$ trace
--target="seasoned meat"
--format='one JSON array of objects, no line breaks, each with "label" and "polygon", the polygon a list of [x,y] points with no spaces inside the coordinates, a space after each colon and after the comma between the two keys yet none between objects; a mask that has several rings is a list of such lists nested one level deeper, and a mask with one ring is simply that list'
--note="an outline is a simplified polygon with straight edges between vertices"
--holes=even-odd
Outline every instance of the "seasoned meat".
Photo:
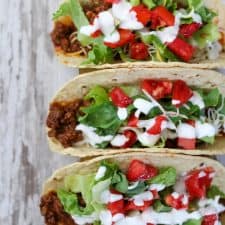
[{"label": "seasoned meat", "polygon": [[70,215],[64,211],[63,207],[60,201],[57,196],[57,193],[53,191],[45,195],[41,198],[40,206],[40,210],[43,217],[44,215],[46,225],[76,225],[74,221]]},{"label": "seasoned meat", "polygon": [[73,143],[81,141],[83,139],[82,132],[74,130],[76,126],[77,122],[77,121],[76,117],[80,107],[84,104],[82,100],[74,100],[76,101],[68,102],[57,102],[53,103],[50,107],[50,110],[46,123],[50,130],[48,134],[49,137],[54,137],[65,147],[69,147],[73,145]]},{"label": "seasoned meat", "polygon": [[[76,30],[75,26],[71,23],[70,25],[67,25],[59,21],[58,20],[55,24],[54,30],[52,31],[51,36],[52,41],[56,47],[60,47],[63,51],[68,53],[73,52],[77,52],[82,50],[80,43],[73,37],[77,35],[74,32],[76,31]],[[72,35],[73,33],[75,34],[73,35]]]}]

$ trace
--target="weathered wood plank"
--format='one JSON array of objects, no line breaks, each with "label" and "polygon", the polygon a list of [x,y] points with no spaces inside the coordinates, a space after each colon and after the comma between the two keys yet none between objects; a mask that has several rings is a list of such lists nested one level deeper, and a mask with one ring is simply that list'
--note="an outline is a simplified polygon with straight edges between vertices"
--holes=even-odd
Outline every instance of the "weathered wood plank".
[{"label": "weathered wood plank", "polygon": [[51,174],[53,170],[59,167],[75,160],[70,158],[51,153],[48,149],[43,125],[45,121],[49,100],[58,88],[66,81],[73,77],[76,71],[66,68],[58,63],[53,55],[52,46],[48,36],[51,26],[51,14],[56,7],[59,1],[47,0],[43,1],[3,0],[0,3],[0,116],[1,120],[0,125],[0,224],[25,225],[34,225],[43,224],[38,207],[42,183]]}]

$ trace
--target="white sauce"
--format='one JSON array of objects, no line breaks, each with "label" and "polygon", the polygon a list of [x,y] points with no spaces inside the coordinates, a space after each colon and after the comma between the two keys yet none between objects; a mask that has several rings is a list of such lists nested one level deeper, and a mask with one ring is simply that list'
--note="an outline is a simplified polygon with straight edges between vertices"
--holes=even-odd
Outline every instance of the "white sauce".
[{"label": "white sauce", "polygon": [[132,216],[128,216],[121,220],[114,224],[117,225],[146,225],[146,224],[142,219],[140,215],[136,215]]},{"label": "white sauce", "polygon": [[133,196],[132,199],[134,200],[134,204],[137,206],[142,206],[144,205],[144,201],[149,201],[153,199],[153,195],[150,191],[146,191],[146,192],[141,193]]},{"label": "white sauce", "polygon": [[105,175],[105,173],[107,169],[105,166],[100,166],[96,174],[95,179],[97,181],[104,177]]},{"label": "white sauce", "polygon": [[216,42],[212,42],[214,43],[210,42],[208,43],[206,48],[208,56],[209,59],[214,60],[218,58],[221,51],[222,51],[222,47],[220,43],[218,41]]},{"label": "white sauce", "polygon": [[149,147],[153,146],[157,143],[160,138],[160,135],[151,135],[146,132],[142,133],[140,133],[136,136],[138,136],[138,140],[140,141],[143,146]]},{"label": "white sauce", "polygon": [[103,136],[99,136],[99,135],[95,133],[96,128],[90,127],[86,125],[82,124],[79,124],[76,128],[76,130],[82,131],[83,134],[85,138],[85,142],[93,146],[97,146],[95,145],[100,144],[103,142],[107,141],[111,141],[113,138],[113,136],[111,135]]},{"label": "white sauce", "polygon": [[171,194],[174,199],[178,199],[179,198],[179,194],[176,192],[174,192]]},{"label": "white sauce", "polygon": [[182,123],[178,125],[177,130],[178,137],[182,138],[193,139],[196,137],[195,134],[195,129],[194,127],[190,125],[185,123]]},{"label": "white sauce", "polygon": [[197,121],[195,125],[197,139],[198,137],[199,139],[205,137],[212,137],[216,135],[216,130],[214,126],[208,123],[204,123],[202,124],[201,122]]},{"label": "white sauce", "polygon": [[156,212],[151,208],[146,210],[145,210],[142,215],[142,217],[145,223],[160,224],[167,224],[165,225],[177,224],[181,225],[182,224],[186,221],[190,219],[199,219],[201,218],[201,214],[198,212],[189,213],[185,210],[180,210],[172,209],[172,211],[167,213],[168,212],[160,213]]},{"label": "white sauce", "polygon": [[110,190],[106,190],[102,192],[100,196],[100,202],[104,203],[105,204],[112,202],[115,202],[120,200],[124,198],[123,197],[121,194],[114,194],[109,191]]},{"label": "white sauce", "polygon": [[110,211],[108,210],[104,210],[100,212],[99,216],[100,222],[101,220],[101,225],[112,225],[112,215]]},{"label": "white sauce", "polygon": [[149,190],[154,191],[155,190],[159,192],[160,191],[164,190],[166,187],[165,185],[161,184],[151,184],[149,188]]},{"label": "white sauce", "polygon": [[172,99],[172,105],[177,105],[181,104],[181,101],[179,100]]},{"label": "white sauce", "polygon": [[94,223],[94,220],[95,222],[98,218],[98,214],[96,213],[94,213],[90,215],[77,216],[79,215],[73,215],[72,217],[76,224],[81,225],[89,224],[90,223]]},{"label": "white sauce", "polygon": [[98,18],[95,18],[93,23],[92,25],[82,26],[80,29],[80,33],[88,36],[92,36],[90,35],[92,34],[98,30],[100,29]]},{"label": "white sauce", "polygon": [[119,134],[115,136],[111,142],[110,142],[112,146],[119,147],[123,146],[129,139],[124,135],[121,135]]},{"label": "white sauce", "polygon": [[205,177],[207,174],[203,171],[201,171],[198,176],[200,178]]},{"label": "white sauce", "polygon": [[114,215],[112,219],[112,222],[117,222],[123,219],[124,219],[125,215],[124,217],[124,214],[120,213],[118,213]]},{"label": "white sauce", "polygon": [[141,98],[137,98],[133,103],[134,107],[138,110],[137,111],[135,114],[136,117],[139,117],[139,113],[143,113],[143,114],[147,115],[154,106],[155,108],[155,104],[146,100]]},{"label": "white sauce", "polygon": [[118,118],[121,120],[126,120],[128,116],[128,113],[126,108],[124,108],[118,107],[117,114]]},{"label": "white sauce", "polygon": [[194,91],[193,94],[193,95],[189,100],[193,105],[197,105],[200,109],[203,109],[205,106],[204,102],[201,96],[198,92]]}]

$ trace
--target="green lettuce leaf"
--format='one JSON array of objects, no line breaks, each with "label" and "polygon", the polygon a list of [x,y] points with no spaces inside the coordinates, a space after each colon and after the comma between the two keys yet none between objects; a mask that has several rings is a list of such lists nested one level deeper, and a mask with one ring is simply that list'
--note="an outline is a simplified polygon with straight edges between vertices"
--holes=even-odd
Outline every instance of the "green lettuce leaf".
[{"label": "green lettuce leaf", "polygon": [[173,12],[177,7],[177,2],[173,0],[143,0],[142,2],[150,9],[154,8],[154,7],[162,5],[166,7],[168,10]]},{"label": "green lettuce leaf", "polygon": [[140,0],[130,0],[130,4],[134,6],[139,5],[140,4]]},{"label": "green lettuce leaf", "polygon": [[53,14],[53,19],[56,20],[60,17],[63,16],[68,16],[72,17],[73,22],[78,30],[83,26],[90,24],[85,14],[79,1],[80,0],[69,0],[60,5],[59,9]]},{"label": "green lettuce leaf", "polygon": [[[87,60],[85,60],[82,64],[82,65],[89,64],[97,64],[95,65],[106,63],[111,63],[113,60],[113,55],[114,57],[113,51],[110,47],[109,49],[103,42],[101,43],[93,43],[94,45],[91,51],[88,52],[88,56]],[[84,43],[81,40],[82,44]]]},{"label": "green lettuce leaf", "polygon": [[117,114],[117,110],[115,106],[110,102],[106,102],[100,105],[92,105],[88,107],[84,108],[82,108],[82,111],[86,114],[83,116],[78,118],[79,122],[86,125],[96,128],[97,128],[97,133],[100,135],[114,135],[118,130],[121,125],[122,121],[118,118]]},{"label": "green lettuce leaf", "polygon": [[189,219],[189,220],[183,223],[183,225],[201,225],[202,219],[197,219],[199,220],[195,219]]},{"label": "green lettuce leaf", "polygon": [[133,86],[135,85],[131,85],[129,86],[120,86],[120,87],[129,97],[133,97],[139,95],[140,94],[140,90],[139,87]]},{"label": "green lettuce leaf", "polygon": [[91,105],[99,105],[105,102],[108,102],[109,100],[109,99],[108,95],[106,91],[103,87],[97,86],[96,86],[92,88],[84,98],[86,100],[94,100],[94,104]]},{"label": "green lettuce leaf", "polygon": [[143,4],[144,4],[150,9],[154,8],[156,5],[154,0],[143,0]]},{"label": "green lettuce leaf", "polygon": [[206,94],[203,94],[203,99],[206,107],[216,107],[218,105],[220,97],[220,90],[219,92],[218,88],[213,88],[215,89],[210,90],[210,92]]},{"label": "green lettuce leaf", "polygon": [[216,14],[218,13],[216,13],[209,9],[203,6],[204,7],[201,7],[195,11],[201,16],[203,22],[206,23],[211,23],[213,18],[218,15]]},{"label": "green lettuce leaf", "polygon": [[126,192],[126,196],[131,197],[140,193],[144,192],[148,187],[148,185],[144,182],[139,182],[137,186],[135,188],[131,189],[130,189]]},{"label": "green lettuce leaf", "polygon": [[203,4],[203,1],[201,0],[187,0],[189,8],[194,8],[196,10],[200,8]]},{"label": "green lettuce leaf", "polygon": [[221,196],[219,197],[225,199],[225,193],[219,189],[219,187],[215,185],[213,185],[208,189],[207,193],[207,197],[213,199],[217,196]]},{"label": "green lettuce leaf", "polygon": [[215,140],[215,136],[209,137],[208,136],[206,137],[200,138],[200,140],[206,143],[213,144],[214,144]]},{"label": "green lettuce leaf", "polygon": [[176,169],[172,167],[165,167],[161,168],[158,175],[147,181],[150,184],[162,184],[166,186],[166,187],[174,185],[176,182]]},{"label": "green lettuce leaf", "polygon": [[163,204],[160,200],[156,200],[154,203],[153,207],[156,212],[169,212],[173,209],[172,208]]},{"label": "green lettuce leaf", "polygon": [[210,23],[206,25],[201,29],[194,34],[193,37],[194,42],[195,42],[200,49],[205,48],[208,42],[211,42],[218,41],[220,37],[220,34],[218,28],[215,24]]},{"label": "green lettuce leaf", "polygon": [[86,205],[86,207],[81,207],[79,204],[78,198],[77,195],[71,192],[62,189],[58,189],[60,190],[57,190],[57,195],[64,208],[65,211],[71,215],[81,215],[79,216],[85,215],[89,215],[93,213],[94,212],[94,208],[89,204]]}]

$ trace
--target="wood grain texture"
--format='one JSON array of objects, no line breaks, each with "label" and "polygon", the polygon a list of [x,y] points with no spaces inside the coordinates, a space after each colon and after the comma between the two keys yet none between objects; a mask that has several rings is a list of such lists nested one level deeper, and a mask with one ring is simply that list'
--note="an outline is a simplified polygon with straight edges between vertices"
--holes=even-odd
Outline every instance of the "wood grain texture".
[{"label": "wood grain texture", "polygon": [[44,128],[45,119],[49,101],[57,89],[66,81],[72,78],[76,72],[74,69],[69,69],[59,64],[53,55],[52,46],[49,37],[49,32],[51,28],[51,15],[58,4],[60,0],[1,0],[0,3],[0,224],[9,225],[38,225],[43,224],[43,220],[40,215],[38,206],[39,202],[39,196],[43,181],[51,174],[53,170],[75,160],[71,158],[52,153],[48,149]]}]

